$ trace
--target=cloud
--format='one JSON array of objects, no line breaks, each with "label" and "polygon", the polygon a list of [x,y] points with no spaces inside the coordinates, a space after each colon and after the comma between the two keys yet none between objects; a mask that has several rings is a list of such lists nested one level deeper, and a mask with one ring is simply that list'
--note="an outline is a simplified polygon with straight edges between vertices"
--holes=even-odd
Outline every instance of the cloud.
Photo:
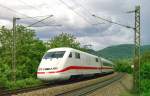
[{"label": "cloud", "polygon": [[3,19],[0,19],[0,24],[3,24],[3,26],[7,26],[9,28],[12,23],[11,21]]},{"label": "cloud", "polygon": [[[63,25],[60,27],[56,26],[38,27],[33,27],[36,31],[37,37],[41,39],[42,40],[47,40],[61,33],[62,32],[64,32],[72,34],[77,37],[77,40],[81,42],[82,45],[87,44],[92,44],[94,49],[97,50],[101,49],[108,46],[126,43],[133,43],[134,38],[134,31],[130,29],[128,29],[115,25],[109,23],[93,17],[92,14],[95,14],[104,18],[120,23],[127,25],[134,26],[134,14],[126,14],[126,11],[134,10],[135,6],[138,2],[138,0],[80,0],[80,2],[77,0],[62,0],[66,3],[64,4],[58,0],[37,0],[36,2],[32,0],[15,0],[8,2],[5,1],[7,0],[1,0],[0,3],[0,8],[1,12],[0,17],[0,21],[1,25],[3,25],[11,27],[12,25],[12,17],[14,16],[24,18],[27,16],[35,17],[36,16],[42,16],[54,14],[52,15],[55,15],[47,20],[43,21],[44,22],[49,25]],[[149,31],[150,14],[148,8],[149,10],[150,3],[146,0],[142,0],[142,5],[144,5],[141,9],[141,31],[142,44],[150,44]],[[38,21],[46,17],[40,17],[35,19],[37,19],[38,20],[28,19],[22,19],[17,21],[18,24],[22,24],[26,26]],[[14,12],[2,7],[1,5],[5,6],[19,12],[19,13]],[[34,26],[43,26],[46,24],[40,23],[36,25]],[[104,23],[105,24],[100,24],[100,23]]]}]

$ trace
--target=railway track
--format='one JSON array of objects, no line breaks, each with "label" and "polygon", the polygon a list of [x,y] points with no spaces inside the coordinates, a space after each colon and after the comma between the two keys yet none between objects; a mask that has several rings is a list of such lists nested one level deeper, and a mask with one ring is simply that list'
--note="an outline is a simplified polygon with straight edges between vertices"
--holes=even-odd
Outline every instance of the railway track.
[{"label": "railway track", "polygon": [[48,85],[51,83],[45,83],[43,84],[42,84],[38,86],[30,87],[19,89],[11,90],[4,88],[0,88],[0,96],[10,96],[14,94],[22,93],[31,91],[40,89],[48,87]]},{"label": "railway track", "polygon": [[99,77],[103,77],[107,75],[99,75],[101,76],[90,77],[79,79],[74,80],[70,81],[65,81],[59,82],[55,83],[57,82],[49,83],[44,83],[40,85],[31,87],[24,88],[20,89],[11,90],[5,89],[7,88],[0,87],[0,96],[6,96],[17,95],[15,94],[30,92],[36,90],[47,88],[58,86],[69,84],[78,82],[83,81],[84,81],[97,78]]},{"label": "railway track", "polygon": [[121,78],[126,74],[120,73],[115,76],[106,80],[95,83],[94,84],[79,88],[79,89],[72,90],[59,94],[55,95],[58,96],[85,96],[92,93],[93,92],[94,92],[98,89],[102,88],[112,83],[121,79]]}]

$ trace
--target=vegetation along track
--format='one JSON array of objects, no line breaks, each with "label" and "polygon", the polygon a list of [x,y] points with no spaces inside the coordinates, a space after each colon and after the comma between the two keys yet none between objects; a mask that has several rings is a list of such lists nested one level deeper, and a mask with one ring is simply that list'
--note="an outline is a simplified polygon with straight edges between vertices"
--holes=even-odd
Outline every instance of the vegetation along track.
[{"label": "vegetation along track", "polygon": [[[40,89],[53,87],[63,85],[69,84],[77,82],[84,81],[97,78],[99,77],[103,77],[106,76],[106,73],[104,76],[104,74],[102,75],[94,76],[94,77],[80,78],[81,79],[71,80],[72,81],[68,80],[59,82],[52,82],[50,83],[46,82],[40,85],[36,86],[35,86],[24,88],[19,89],[11,90],[1,87],[0,88],[0,96],[10,96],[14,94],[24,93],[29,92]],[[108,75],[109,75],[108,73],[107,76]]]},{"label": "vegetation along track", "polygon": [[102,88],[112,83],[121,79],[125,74],[123,73],[118,73],[117,75],[113,77],[106,80],[101,81],[87,86],[79,88],[80,89],[77,89],[69,91],[59,94],[55,95],[58,96],[84,96],[89,94],[93,92],[98,89]]}]

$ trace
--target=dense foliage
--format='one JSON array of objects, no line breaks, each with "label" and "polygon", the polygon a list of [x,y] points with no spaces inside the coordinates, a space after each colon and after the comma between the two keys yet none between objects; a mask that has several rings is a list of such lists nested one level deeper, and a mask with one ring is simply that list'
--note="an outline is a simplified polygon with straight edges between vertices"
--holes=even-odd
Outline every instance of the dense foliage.
[{"label": "dense foliage", "polygon": [[89,49],[83,48],[81,47],[79,42],[77,42],[75,37],[73,35],[66,33],[63,33],[59,34],[60,35],[54,37],[47,42],[47,47],[48,49],[60,47],[69,47],[83,51],[87,51]]},{"label": "dense foliage", "polygon": [[[41,83],[36,77],[37,66],[38,66],[42,57],[46,50],[53,48],[62,47],[70,47],[84,51],[101,56],[105,56],[109,58],[116,58],[120,57],[127,58],[125,57],[130,58],[132,53],[131,49],[134,48],[129,45],[125,45],[123,46],[119,45],[119,47],[109,47],[97,52],[91,49],[87,49],[83,48],[80,47],[80,43],[76,41],[76,39],[73,35],[65,33],[63,33],[51,39],[45,44],[40,40],[36,37],[34,30],[29,29],[23,26],[17,26],[16,29],[16,70],[16,75],[17,79],[15,83],[13,82],[12,81],[12,30],[7,28],[3,27],[0,28],[0,85],[2,85],[11,89],[21,88],[30,86],[34,86]],[[150,94],[150,51],[144,53],[141,58],[141,89],[143,96],[149,96]],[[123,72],[132,73],[131,64],[132,64],[132,60],[128,59],[120,59],[116,61],[115,62],[115,70],[121,72]],[[142,50],[149,50],[150,48],[148,45],[142,47]],[[127,47],[125,49],[125,46],[129,46]]]},{"label": "dense foliage", "polygon": [[49,48],[53,48],[62,47],[67,47],[78,48],[76,49],[80,48],[80,43],[76,42],[75,40],[76,38],[70,34],[64,33],[63,33],[59,35],[54,37],[53,38],[49,40],[48,45]]},{"label": "dense foliage", "polygon": [[142,55],[141,60],[141,71],[140,69],[141,73],[140,72],[141,76],[140,74],[141,80],[141,91],[143,96],[150,96],[150,51],[149,51],[147,52],[146,52]]},{"label": "dense foliage", "polygon": [[[140,60],[141,61],[140,65],[141,63],[140,70],[140,82],[141,96],[150,96],[150,51],[146,51],[148,52],[143,53]],[[132,69],[131,67],[132,61],[131,61],[128,59],[123,59],[115,61],[115,70],[121,72],[123,72],[132,73]]]},{"label": "dense foliage", "polygon": [[10,29],[8,29],[3,26],[3,27],[0,28],[0,85],[2,85],[8,88],[13,89],[26,87],[30,86],[34,86],[41,83],[36,77],[37,68],[43,55],[44,55],[45,51],[52,48],[63,47],[70,47],[84,51],[86,51],[86,49],[80,47],[80,43],[75,40],[76,39],[73,35],[65,33],[59,34],[61,35],[56,36],[50,40],[49,40],[47,44],[44,44],[43,41],[39,40],[36,36],[34,30],[29,29],[23,26],[17,26],[16,29],[16,70],[16,82],[13,82],[12,79],[12,30]]},{"label": "dense foliage", "polygon": [[114,70],[119,72],[123,72],[132,73],[132,71],[133,71],[131,67],[132,61],[133,60],[125,59],[119,59],[121,60],[114,61],[115,67],[114,65]]},{"label": "dense foliage", "polygon": [[[26,78],[36,78],[36,70],[39,63],[43,54],[46,50],[46,48],[42,41],[37,38],[36,39],[35,33],[34,31],[26,28],[22,26],[17,26],[16,29],[16,70],[16,75],[17,79],[16,83],[12,82],[12,56],[11,58],[12,54],[12,30],[10,29],[4,28],[6,27],[1,27],[0,32],[0,45],[1,43],[0,52],[0,83],[4,85],[6,85],[6,87],[9,87],[9,85],[14,85],[14,86],[20,82],[19,80],[24,80],[25,78],[27,82],[29,80]],[[30,81],[32,80],[30,79],[29,79]],[[28,86],[27,84],[26,86]]]}]

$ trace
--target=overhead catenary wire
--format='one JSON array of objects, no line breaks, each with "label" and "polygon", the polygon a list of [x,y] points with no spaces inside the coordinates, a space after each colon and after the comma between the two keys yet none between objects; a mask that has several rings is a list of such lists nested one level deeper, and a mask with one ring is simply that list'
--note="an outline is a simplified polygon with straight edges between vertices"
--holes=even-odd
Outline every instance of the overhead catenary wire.
[{"label": "overhead catenary wire", "polygon": [[[76,2],[76,0],[74,0],[74,3],[73,1],[71,2],[79,6],[91,16],[92,16],[93,12],[92,12],[85,7],[81,4]],[[95,27],[96,26],[102,24],[106,24],[104,22],[96,21],[96,23],[94,24],[90,24]],[[95,28],[99,31],[101,30],[99,28]]]},{"label": "overhead catenary wire", "polygon": [[101,17],[100,16],[96,16],[94,13],[92,16],[100,19],[104,21],[106,21],[110,23],[111,23],[124,27],[128,28],[135,29],[134,27],[122,24],[121,24],[117,22],[112,21]]},{"label": "overhead catenary wire", "polygon": [[40,16],[36,16],[30,17],[20,18],[23,19],[28,19],[33,18],[37,18],[49,16],[51,15],[42,15]]},{"label": "overhead catenary wire", "polygon": [[[76,2],[76,0],[74,0],[75,5],[76,4],[86,11],[88,14],[93,15],[95,13],[92,12],[90,12],[92,11],[88,9],[81,4]],[[102,22],[96,21],[99,23],[95,24],[92,25],[95,25],[104,24],[104,22]],[[73,1],[72,0],[72,2],[73,2]]]},{"label": "overhead catenary wire", "polygon": [[[18,0],[19,2],[27,6],[30,6],[28,7],[35,9],[38,13],[40,9],[41,8],[37,8],[31,5],[30,5],[22,0]],[[43,16],[36,16],[34,17],[31,18],[41,17],[45,17]],[[25,19],[27,18],[23,18],[21,19]],[[49,16],[48,14],[47,16]],[[45,14],[45,16],[46,16],[46,15]],[[30,17],[29,16],[29,18],[30,18]]]},{"label": "overhead catenary wire", "polygon": [[[64,4],[62,5],[65,5],[68,9],[72,10],[75,14],[79,16],[83,19],[85,19],[83,20],[90,24],[96,26],[94,25],[102,24],[104,23],[93,24],[83,16],[78,13],[79,12],[74,11],[74,9],[62,0],[58,0],[62,3]],[[39,9],[35,7],[31,5],[30,5],[25,2],[21,0],[18,0],[25,5],[26,5],[37,10]],[[55,25],[58,26],[60,25]],[[91,12],[91,14],[92,14],[92,13]],[[49,26],[49,25],[48,24],[48,26]]]},{"label": "overhead catenary wire", "polygon": [[73,12],[80,17],[89,24],[92,25],[92,23],[85,18],[85,17],[81,15],[77,12],[70,6],[62,0],[59,0],[60,2]]},{"label": "overhead catenary wire", "polygon": [[[84,18],[85,17],[81,15],[77,12],[75,10],[62,0],[59,0],[60,2],[64,4],[64,5],[75,13],[79,16],[83,18],[82,19],[83,19],[90,24],[92,23],[90,22],[85,18]],[[22,13],[18,12],[15,10],[5,6],[1,4],[0,5],[0,6],[6,9],[14,12],[22,15],[23,16],[28,17],[26,18],[31,18],[38,21],[38,20],[33,17],[30,17]],[[122,26],[129,28],[133,28],[134,27],[124,25],[119,23],[114,22],[100,17],[99,19],[101,19],[107,21],[107,22],[116,24]],[[49,25],[48,25],[43,22],[40,22],[48,26],[51,26]],[[82,6],[85,10],[87,9]],[[92,13],[88,11],[90,14]],[[94,16],[93,14],[92,16]],[[95,17],[96,17],[96,16],[95,15]]]},{"label": "overhead catenary wire", "polygon": [[25,17],[30,17],[22,13],[18,12],[15,10],[5,6],[1,4],[0,3],[0,7],[4,8],[8,10],[21,15]]},{"label": "overhead catenary wire", "polygon": [[[4,8],[8,10],[21,15],[28,18],[32,18],[33,20],[40,21],[36,19],[25,14],[19,12],[15,10],[5,6],[1,4],[0,3],[0,7]],[[49,25],[43,22],[40,23],[42,23],[48,26],[49,26]]]},{"label": "overhead catenary wire", "polygon": [[26,27],[30,27],[34,25],[47,19],[53,16],[54,15],[51,15],[47,17],[34,23]]},{"label": "overhead catenary wire", "polygon": [[34,9],[39,12],[39,8],[37,8],[33,6],[28,4],[22,0],[18,0],[18,1],[27,6],[29,6],[29,7]]},{"label": "overhead catenary wire", "polygon": [[[75,3],[87,12],[92,15],[95,13],[91,13],[93,12],[91,10],[86,8],[85,5],[79,3],[79,1],[77,4],[76,0],[74,0],[74,4]],[[94,24],[92,25],[104,24],[104,22],[102,22],[96,21],[100,23],[96,24]],[[116,23],[117,24],[117,22],[113,22],[109,20],[109,23],[114,23],[115,24]],[[123,24],[119,24],[118,22],[118,25],[122,26],[120,25],[124,25],[124,27],[128,27],[127,26]],[[138,1],[140,2],[141,0]],[[129,27],[131,27],[130,25]],[[72,0],[72,2],[73,2],[73,1]],[[106,18],[106,20],[107,20],[107,19]]]},{"label": "overhead catenary wire", "polygon": [[[95,24],[93,24],[83,16],[81,15],[77,12],[71,7],[62,0],[58,0],[69,9],[75,13],[75,14],[79,16],[90,25],[94,26],[95,27],[95,25],[101,24],[105,24],[100,22],[99,23]],[[100,31],[99,28],[96,28],[99,32]]]},{"label": "overhead catenary wire", "polygon": [[[36,25],[36,24],[41,22],[53,16],[54,15],[49,15],[49,16],[36,22],[26,27],[42,27],[40,26],[34,26],[32,25]],[[46,25],[49,26],[59,26],[59,27],[63,25]],[[45,26],[45,25],[44,24],[44,26]]]},{"label": "overhead catenary wire", "polygon": [[[74,0],[75,5],[76,4],[85,10],[90,14],[92,14],[89,10],[80,4],[75,1],[77,0]],[[72,2],[73,2],[73,1],[72,0]]]},{"label": "overhead catenary wire", "polygon": [[[31,8],[35,9],[38,13],[40,9],[39,7],[36,7],[23,1],[24,0],[18,0],[19,2],[25,5],[30,7]],[[53,23],[50,21],[48,21],[48,23]],[[49,10],[48,9],[48,11],[49,11]],[[49,25],[48,24],[48,26],[49,26]]]},{"label": "overhead catenary wire", "polygon": [[[81,18],[85,21],[90,25],[95,27],[95,25],[103,24],[105,23],[99,22],[95,24],[94,22],[93,25],[89,20],[88,21],[86,17],[85,19],[85,17],[81,15],[77,12],[70,6],[62,0],[58,0],[69,9],[72,11]],[[101,30],[99,28],[95,28],[99,31]],[[93,13],[88,12],[91,14]]]}]

